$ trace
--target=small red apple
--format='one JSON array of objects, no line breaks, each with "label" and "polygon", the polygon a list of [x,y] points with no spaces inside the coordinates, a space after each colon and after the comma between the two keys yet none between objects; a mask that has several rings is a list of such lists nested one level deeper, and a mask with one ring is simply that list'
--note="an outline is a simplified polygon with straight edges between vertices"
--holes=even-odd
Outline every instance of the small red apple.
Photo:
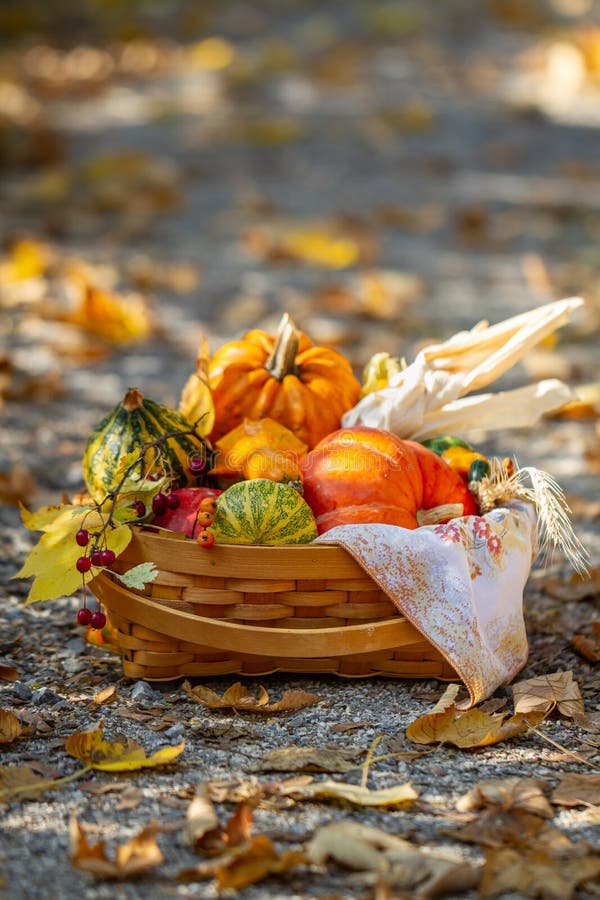
[{"label": "small red apple", "polygon": [[199,507],[205,498],[215,498],[223,492],[218,489],[203,487],[191,487],[176,490],[171,492],[179,498],[179,504],[175,509],[168,508],[163,514],[154,517],[151,524],[176,532],[185,534],[193,538],[204,526],[198,521],[202,511]]}]

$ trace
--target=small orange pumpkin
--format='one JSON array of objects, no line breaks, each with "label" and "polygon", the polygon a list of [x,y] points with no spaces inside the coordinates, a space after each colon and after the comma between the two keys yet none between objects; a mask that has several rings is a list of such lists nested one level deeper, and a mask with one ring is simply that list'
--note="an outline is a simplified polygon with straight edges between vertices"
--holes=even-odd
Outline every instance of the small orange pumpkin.
[{"label": "small orange pumpkin", "polygon": [[216,351],[209,364],[209,381],[215,407],[216,421],[210,440],[215,442],[245,419],[270,417],[288,428],[310,448],[326,435],[339,428],[342,415],[356,403],[360,393],[360,385],[353,373],[349,362],[335,350],[314,345],[308,337],[297,329],[287,313],[282,319],[277,335],[273,337],[258,329],[250,331],[240,340],[229,342]]},{"label": "small orange pumpkin", "polygon": [[308,449],[289,429],[269,418],[254,421],[246,419],[216,443],[216,462],[209,474],[226,479],[239,481],[243,479],[266,478],[275,481],[284,481],[301,482],[299,463],[305,456]]},{"label": "small orange pumpkin", "polygon": [[[432,521],[446,521],[453,516],[477,514],[477,506],[463,479],[440,457],[417,442],[401,439],[384,430],[361,426],[350,429],[341,429],[322,440],[306,457],[301,467],[304,486],[304,496],[315,516],[320,534],[338,525],[374,522],[397,525],[413,530],[429,520],[421,513],[441,507],[439,514],[432,517]],[[457,504],[456,509],[444,510],[444,506]]]}]

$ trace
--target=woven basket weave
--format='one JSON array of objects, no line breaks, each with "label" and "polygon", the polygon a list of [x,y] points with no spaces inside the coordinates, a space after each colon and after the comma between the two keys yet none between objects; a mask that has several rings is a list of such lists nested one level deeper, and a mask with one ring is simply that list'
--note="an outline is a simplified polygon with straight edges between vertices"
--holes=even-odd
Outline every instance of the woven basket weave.
[{"label": "woven basket weave", "polygon": [[208,676],[234,673],[256,676],[279,671],[302,673],[331,673],[351,677],[381,675],[409,678],[455,679],[457,675],[437,649],[431,645],[415,627],[399,614],[390,599],[342,547],[320,545],[268,546],[217,545],[207,549],[181,537],[134,529],[134,539],[113,567],[121,572],[141,562],[154,561],[160,575],[142,591],[128,588],[104,570],[92,582],[93,591],[106,609],[111,623],[117,629],[125,676],[150,680],[170,680],[185,676]]}]

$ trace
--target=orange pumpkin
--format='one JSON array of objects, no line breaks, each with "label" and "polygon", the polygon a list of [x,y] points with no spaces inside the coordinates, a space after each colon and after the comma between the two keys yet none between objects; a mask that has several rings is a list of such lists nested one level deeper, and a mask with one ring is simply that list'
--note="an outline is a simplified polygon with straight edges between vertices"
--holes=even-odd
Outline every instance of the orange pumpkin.
[{"label": "orange pumpkin", "polygon": [[215,407],[216,423],[210,438],[214,443],[246,418],[255,420],[268,416],[290,429],[309,449],[326,435],[339,428],[342,415],[356,403],[361,387],[353,373],[349,362],[335,350],[314,345],[308,337],[298,330],[286,313],[275,338],[258,329],[250,331],[240,340],[227,343],[214,354],[209,366],[209,381]]},{"label": "orange pumpkin", "polygon": [[341,429],[322,440],[306,457],[301,467],[304,486],[304,496],[315,515],[319,534],[337,525],[373,522],[398,525],[412,530],[424,523],[422,512],[451,504],[459,504],[454,511],[439,510],[440,514],[432,517],[433,521],[445,521],[454,516],[478,513],[475,500],[461,477],[440,457],[417,442],[401,439],[384,430],[360,426],[350,429]]},{"label": "orange pumpkin", "polygon": [[216,464],[208,473],[217,477],[236,481],[257,478],[265,478],[275,481],[284,481],[301,482],[299,463],[304,457],[308,449],[289,429],[269,418],[265,418],[255,421],[246,419],[216,443]]}]

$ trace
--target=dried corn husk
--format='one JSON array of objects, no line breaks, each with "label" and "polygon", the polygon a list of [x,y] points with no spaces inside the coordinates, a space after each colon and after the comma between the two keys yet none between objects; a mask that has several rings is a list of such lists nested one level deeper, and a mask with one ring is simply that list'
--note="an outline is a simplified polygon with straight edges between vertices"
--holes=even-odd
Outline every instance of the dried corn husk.
[{"label": "dried corn husk", "polygon": [[410,365],[391,376],[387,386],[366,394],[342,419],[343,428],[364,425],[386,429],[403,438],[424,439],[438,434],[453,433],[465,435],[471,431],[491,430],[508,427],[531,427],[546,413],[557,410],[574,398],[569,387],[557,379],[549,379],[511,391],[465,396],[490,384],[506,372],[532,347],[568,321],[570,314],[582,305],[582,298],[569,298],[541,306],[492,326],[483,320],[467,332],[459,332],[442,344],[425,347]]}]

